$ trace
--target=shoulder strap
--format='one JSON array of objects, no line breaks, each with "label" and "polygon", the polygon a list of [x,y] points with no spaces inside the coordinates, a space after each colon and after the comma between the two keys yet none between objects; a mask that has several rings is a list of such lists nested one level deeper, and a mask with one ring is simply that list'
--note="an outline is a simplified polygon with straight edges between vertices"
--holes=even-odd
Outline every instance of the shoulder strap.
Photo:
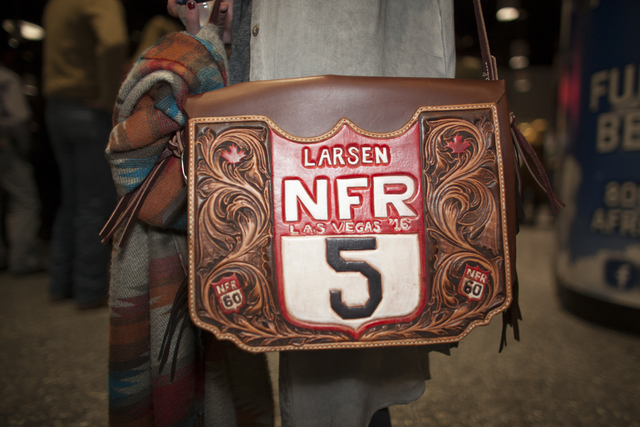
[{"label": "shoulder strap", "polygon": [[[511,112],[511,127],[514,143],[521,153],[523,161],[533,177],[538,184],[546,193],[550,201],[554,213],[558,213],[559,209],[566,206],[553,191],[551,184],[541,163],[533,150],[525,138],[521,133],[515,124],[515,117]],[[497,64],[495,58],[491,54],[480,0],[473,0],[474,9],[484,69],[484,74],[487,80],[498,80]]]},{"label": "shoulder strap", "polygon": [[480,0],[473,0],[474,9],[481,51],[484,67],[484,74],[487,80],[498,80],[497,64],[495,58],[491,54],[487,35],[485,22],[484,19]]}]

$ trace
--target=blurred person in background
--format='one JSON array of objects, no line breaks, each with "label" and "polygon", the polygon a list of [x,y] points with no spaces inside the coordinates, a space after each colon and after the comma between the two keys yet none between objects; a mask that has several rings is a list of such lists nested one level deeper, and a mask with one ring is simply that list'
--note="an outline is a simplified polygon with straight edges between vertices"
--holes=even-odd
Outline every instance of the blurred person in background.
[{"label": "blurred person in background", "polygon": [[104,157],[104,150],[108,140],[111,127],[111,118],[128,51],[128,40],[124,8],[119,0],[50,0],[45,7],[43,20],[46,33],[44,48],[43,93],[46,99],[45,118],[52,145],[61,174],[62,202],[54,224],[51,243],[51,281],[48,294],[53,301],[72,297],[80,310],[107,305],[109,256],[110,247],[101,243],[98,234],[115,204],[116,196],[108,165]]},{"label": "blurred person in background", "polygon": [[183,26],[178,18],[173,17],[166,14],[159,14],[151,17],[144,25],[140,33],[140,36],[136,46],[135,51],[127,61],[123,75],[123,80],[143,52],[155,43],[161,38],[170,33],[183,30]]},{"label": "blurred person in background", "polygon": [[11,274],[26,274],[40,271],[42,267],[38,249],[38,233],[40,226],[40,203],[32,166],[28,160],[28,155],[31,143],[28,126],[31,116],[31,112],[22,88],[22,83],[18,75],[4,65],[11,66],[12,49],[8,46],[6,38],[2,37],[0,50],[2,61],[0,65],[0,211],[6,219],[6,227],[0,227],[0,267],[9,269]]},{"label": "blurred person in background", "polygon": [[143,52],[165,35],[171,32],[182,31],[184,27],[177,18],[166,15],[155,15],[147,21],[143,28],[135,53],[133,55],[132,62],[135,62]]}]

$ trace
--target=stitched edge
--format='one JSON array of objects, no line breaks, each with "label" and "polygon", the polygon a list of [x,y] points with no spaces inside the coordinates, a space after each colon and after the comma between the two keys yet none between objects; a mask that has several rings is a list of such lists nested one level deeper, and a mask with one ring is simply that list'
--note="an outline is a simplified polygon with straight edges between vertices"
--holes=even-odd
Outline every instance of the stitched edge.
[{"label": "stitched edge", "polygon": [[[241,349],[254,353],[260,353],[276,351],[349,348],[369,348],[411,345],[423,345],[459,342],[477,327],[488,325],[495,315],[507,309],[512,301],[511,262],[507,223],[505,183],[500,130],[496,103],[488,104],[471,104],[450,106],[424,107],[419,108],[410,120],[401,128],[395,131],[386,133],[376,133],[363,130],[348,119],[343,118],[329,131],[317,137],[306,138],[296,137],[285,132],[266,116],[241,116],[194,118],[189,120],[189,146],[190,158],[188,207],[189,215],[188,221],[189,283],[189,302],[191,318],[195,325],[214,334],[216,338],[230,340]],[[195,182],[195,144],[191,144],[196,124],[207,123],[263,121],[283,137],[299,142],[318,142],[331,137],[345,124],[356,132],[369,137],[382,139],[396,136],[405,132],[415,123],[422,112],[491,108],[494,130],[500,186],[501,220],[504,251],[504,267],[506,291],[505,301],[498,307],[487,314],[484,320],[472,321],[461,334],[452,337],[411,339],[398,341],[331,343],[276,346],[249,346],[238,339],[235,335],[224,333],[214,326],[200,320],[195,307],[195,275],[193,242]]]}]

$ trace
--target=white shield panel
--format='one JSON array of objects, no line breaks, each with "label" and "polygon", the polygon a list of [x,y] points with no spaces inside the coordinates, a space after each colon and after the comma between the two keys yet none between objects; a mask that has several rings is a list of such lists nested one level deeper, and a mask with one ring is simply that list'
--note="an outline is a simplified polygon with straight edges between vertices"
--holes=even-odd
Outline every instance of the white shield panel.
[{"label": "white shield panel", "polygon": [[331,306],[330,297],[331,291],[341,291],[343,304],[349,307],[356,307],[365,305],[370,297],[367,277],[358,271],[336,271],[327,260],[327,238],[342,238],[346,236],[282,236],[281,241],[283,280],[281,292],[286,313],[293,323],[340,326],[355,330],[366,324],[389,319],[404,318],[413,314],[419,309],[425,290],[421,288],[421,270],[419,239],[418,234],[405,234],[387,235],[369,235],[356,237],[375,239],[375,250],[343,250],[338,254],[345,262],[354,261],[366,263],[380,274],[382,293],[381,301],[370,316],[356,319],[344,319]]}]

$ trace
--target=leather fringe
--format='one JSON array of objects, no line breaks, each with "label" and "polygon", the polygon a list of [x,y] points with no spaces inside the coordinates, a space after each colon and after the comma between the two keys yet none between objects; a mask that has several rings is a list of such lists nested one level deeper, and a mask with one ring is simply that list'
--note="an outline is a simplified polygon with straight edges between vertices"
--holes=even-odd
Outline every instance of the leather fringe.
[{"label": "leather fringe", "polygon": [[[545,170],[537,155],[529,143],[515,124],[515,116],[511,112],[511,131],[516,151],[517,159],[521,157],[529,172],[536,182],[546,193],[554,213],[557,214],[565,205],[554,192]],[[503,314],[503,325],[499,351],[500,353],[507,344],[506,332],[508,326],[512,326],[514,338],[519,342],[520,338],[518,321],[523,319],[518,301],[519,295],[519,283],[517,273],[512,288],[512,303]],[[516,188],[516,215],[517,219],[516,224],[517,231],[519,231],[519,225],[524,216],[521,196],[519,175],[516,174],[518,181]]]},{"label": "leather fringe", "polygon": [[512,114],[511,129],[514,143],[519,150],[522,158],[531,175],[540,187],[544,190],[548,197],[555,215],[559,212],[560,208],[564,208],[565,204],[560,199],[554,192],[550,182],[542,165],[535,152],[526,139],[515,124],[513,115]]},{"label": "leather fringe", "polygon": [[[514,145],[516,145],[522,154],[522,158],[532,176],[538,184],[546,193],[550,201],[553,211],[557,214],[561,208],[566,206],[554,193],[545,171],[535,152],[515,124],[515,116],[511,112],[511,130],[513,137]],[[484,75],[487,80],[499,80],[496,59],[491,54],[480,0],[473,0],[474,9],[482,58],[484,66]]]},{"label": "leather fringe", "polygon": [[[171,157],[181,158],[184,150],[183,131],[178,131],[169,141],[166,148],[162,152],[153,168],[143,183],[133,192],[127,194],[120,199],[112,214],[100,233],[103,244],[111,239],[119,228],[124,225],[123,232],[114,244],[120,247],[126,240],[131,231],[146,198],[153,188],[155,183],[167,167],[168,161]],[[158,358],[160,362],[159,370],[160,374],[172,355],[171,369],[171,383],[174,380],[177,364],[180,345],[184,332],[191,324],[188,313],[188,289],[187,268],[182,261],[185,277],[178,287],[169,315],[169,321],[163,337]],[[171,344],[176,333],[178,334],[175,347],[171,352]],[[178,197],[184,199],[185,190]]]},{"label": "leather fringe", "polygon": [[126,240],[131,231],[146,198],[153,188],[156,181],[162,174],[166,168],[170,157],[174,157],[181,158],[184,149],[183,136],[182,131],[179,131],[170,139],[165,149],[160,155],[153,168],[143,183],[133,192],[127,194],[120,199],[109,219],[99,234],[102,239],[102,243],[108,242],[114,235],[117,230],[124,224],[124,230],[120,237],[113,243],[120,248],[122,244]]},{"label": "leather fringe", "polygon": [[507,326],[511,326],[513,330],[514,339],[520,342],[520,337],[518,321],[523,319],[522,317],[518,301],[519,295],[519,284],[517,274],[512,289],[512,302],[508,309],[503,312],[503,318],[502,333],[499,351],[500,353],[507,344]]}]

